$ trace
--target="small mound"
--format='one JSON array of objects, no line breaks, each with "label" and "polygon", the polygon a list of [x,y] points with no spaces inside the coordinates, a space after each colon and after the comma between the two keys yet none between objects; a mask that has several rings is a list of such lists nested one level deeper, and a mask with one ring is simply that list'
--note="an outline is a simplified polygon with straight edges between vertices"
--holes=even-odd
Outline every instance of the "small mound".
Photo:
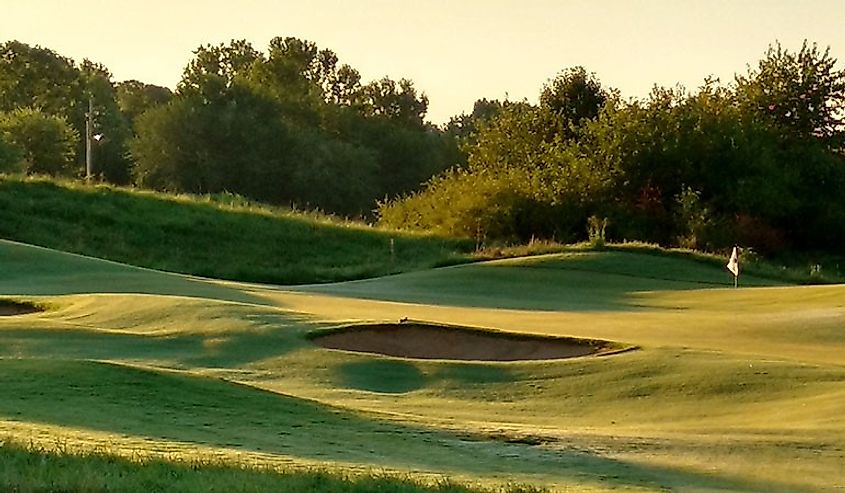
[{"label": "small mound", "polygon": [[9,300],[0,300],[0,316],[13,316],[34,313],[42,311],[42,309],[33,304],[17,302]]},{"label": "small mound", "polygon": [[396,324],[371,324],[344,327],[314,336],[311,341],[325,348],[409,358],[430,359],[487,361],[511,361],[561,359],[603,354],[617,350],[610,342],[582,339],[511,334],[467,328],[409,322]]}]

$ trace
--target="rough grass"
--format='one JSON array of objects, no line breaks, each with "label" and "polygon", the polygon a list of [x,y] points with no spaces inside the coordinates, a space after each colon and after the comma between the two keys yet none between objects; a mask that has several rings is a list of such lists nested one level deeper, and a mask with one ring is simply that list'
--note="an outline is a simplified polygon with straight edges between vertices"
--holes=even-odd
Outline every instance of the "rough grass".
[{"label": "rough grass", "polygon": [[[293,211],[252,203],[240,196],[225,194],[209,196],[175,195],[104,185],[92,185],[73,181],[0,175],[0,238],[156,269],[220,279],[281,284],[323,283],[368,278],[467,262],[553,253],[596,251],[589,243],[569,245],[538,241],[526,245],[486,248],[475,253],[472,241],[388,230],[325,215]],[[791,259],[787,267],[750,255],[743,259],[745,272],[755,276],[804,283],[842,282],[841,259],[827,256],[822,259]],[[667,250],[654,245],[627,243],[603,246],[598,250],[635,252],[684,258],[722,268],[726,256],[682,250]]]},{"label": "rough grass", "polygon": [[76,182],[0,175],[0,237],[61,250],[157,269],[216,278],[283,284],[323,282],[370,277],[464,261],[471,244],[467,242],[373,228],[364,224],[312,214],[300,213],[250,203],[236,196],[178,196],[103,185],[88,185]]},{"label": "rough grass", "polygon": [[[107,449],[72,452],[60,444],[52,450],[31,444],[27,445],[12,441],[0,442],[0,490],[20,493],[46,493],[69,492],[102,493],[112,492],[129,493],[143,493],[171,491],[186,493],[206,493],[212,491],[223,491],[233,493],[264,493],[279,492],[302,493],[320,492],[331,493],[363,493],[367,492],[400,493],[491,493],[495,490],[462,486],[442,480],[432,484],[424,484],[409,477],[381,474],[359,474],[355,476],[326,471],[280,471],[270,468],[198,459],[191,461],[171,461],[137,458],[133,460],[108,453]],[[540,490],[525,486],[515,486],[500,490],[510,493],[540,492]]]}]

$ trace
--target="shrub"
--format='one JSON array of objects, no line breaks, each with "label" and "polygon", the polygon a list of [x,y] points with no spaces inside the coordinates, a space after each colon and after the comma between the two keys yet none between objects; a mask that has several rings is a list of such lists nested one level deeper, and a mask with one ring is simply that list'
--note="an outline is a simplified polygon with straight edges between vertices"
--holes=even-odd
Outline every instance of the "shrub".
[{"label": "shrub", "polygon": [[47,114],[36,108],[19,108],[9,112],[0,113],[0,139],[17,151],[6,151],[5,166],[3,164],[4,157],[0,155],[0,166],[7,169],[25,172],[30,174],[71,175],[76,171],[75,156],[75,147],[79,137],[77,133],[63,117]]}]

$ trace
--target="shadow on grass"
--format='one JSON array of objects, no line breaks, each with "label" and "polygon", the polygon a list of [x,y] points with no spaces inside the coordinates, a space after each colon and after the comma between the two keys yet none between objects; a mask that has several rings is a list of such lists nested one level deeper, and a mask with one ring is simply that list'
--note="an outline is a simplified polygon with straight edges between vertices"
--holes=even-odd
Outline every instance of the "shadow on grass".
[{"label": "shadow on grass", "polygon": [[620,487],[695,488],[734,491],[769,492],[783,490],[781,485],[768,482],[750,483],[721,476],[633,464],[580,451],[556,450],[522,444],[462,438],[458,436],[421,427],[384,422],[312,402],[213,379],[144,370],[104,363],[49,360],[0,360],[0,416],[11,420],[58,425],[155,439],[285,455],[304,459],[363,464],[381,467],[492,477],[507,481],[535,481]]},{"label": "shadow on grass", "polygon": [[372,360],[341,364],[334,369],[334,380],[338,386],[380,393],[392,393],[399,394],[421,389],[427,385],[428,377],[413,364],[408,362],[392,360]]},{"label": "shadow on grass", "polygon": [[19,295],[53,295],[103,293],[128,293],[184,296],[254,304],[267,305],[267,301],[239,290],[201,279],[182,275],[149,270],[13,242],[0,239],[0,272],[4,273],[0,279],[0,294]]},{"label": "shadow on grass", "polygon": [[199,367],[238,368],[256,361],[282,356],[309,344],[301,335],[301,331],[291,326],[279,326],[275,328],[261,329],[209,336],[203,335],[149,335],[127,334],[80,329],[51,329],[33,328],[0,330],[0,357],[143,361],[188,368]]},{"label": "shadow on grass", "polygon": [[[635,293],[657,291],[675,291],[731,287],[732,281],[729,274],[716,267],[691,260],[628,252],[584,252],[497,261],[402,274],[389,277],[328,285],[299,287],[298,290],[355,298],[469,307],[536,310],[595,311],[635,311],[644,309],[632,298]],[[771,285],[777,282],[745,276],[743,285]]]}]

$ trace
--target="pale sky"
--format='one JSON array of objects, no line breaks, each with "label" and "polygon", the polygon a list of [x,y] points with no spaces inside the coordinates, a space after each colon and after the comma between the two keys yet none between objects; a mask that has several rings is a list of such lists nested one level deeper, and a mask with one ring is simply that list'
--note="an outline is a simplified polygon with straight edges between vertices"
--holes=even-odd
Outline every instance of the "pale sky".
[{"label": "pale sky", "polygon": [[831,49],[832,56],[845,60],[845,1],[835,0],[710,0],[357,0],[143,0],[0,0],[0,41],[17,40],[46,47],[79,62],[85,57],[108,66],[117,81],[133,79],[174,88],[197,46],[246,39],[263,52],[273,36],[292,36],[310,40],[337,53],[341,61],[359,70],[365,82],[382,77],[409,78],[430,98],[428,120],[442,124],[454,115],[471,111],[473,102],[479,98],[535,101],[544,83],[565,68],[580,65],[595,73],[604,86],[618,88],[624,97],[645,97],[654,85],[698,87],[706,76],[714,75],[726,82],[759,60],[770,43],[776,41],[796,52],[805,38]]}]

